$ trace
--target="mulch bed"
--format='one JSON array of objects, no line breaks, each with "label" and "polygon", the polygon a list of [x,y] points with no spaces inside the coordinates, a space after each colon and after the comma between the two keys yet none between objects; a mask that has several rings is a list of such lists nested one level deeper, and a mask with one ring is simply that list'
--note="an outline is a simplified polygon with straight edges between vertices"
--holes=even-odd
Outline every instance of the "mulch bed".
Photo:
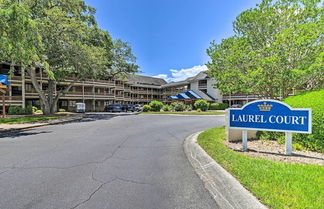
[{"label": "mulch bed", "polygon": [[302,151],[294,150],[292,155],[290,156],[285,155],[285,144],[279,144],[275,141],[269,141],[253,140],[248,142],[248,152],[242,152],[242,142],[230,142],[226,141],[225,143],[227,147],[235,151],[254,157],[261,158],[278,161],[286,162],[290,163],[311,164],[319,165],[324,166],[324,153],[320,153],[311,151]]}]

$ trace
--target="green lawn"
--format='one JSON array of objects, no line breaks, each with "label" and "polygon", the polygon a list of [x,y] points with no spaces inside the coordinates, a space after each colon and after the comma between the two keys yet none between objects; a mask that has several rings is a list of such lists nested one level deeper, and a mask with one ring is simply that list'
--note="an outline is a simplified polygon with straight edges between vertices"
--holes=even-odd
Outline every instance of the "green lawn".
[{"label": "green lawn", "polygon": [[273,161],[255,158],[230,150],[224,145],[225,133],[224,128],[214,128],[209,130],[208,130],[199,135],[198,142],[203,149],[214,159],[241,182],[243,185],[265,204],[271,207],[280,209],[285,208],[301,208],[299,209],[312,208],[317,209],[324,208],[324,166],[293,164]]},{"label": "green lawn", "polygon": [[195,111],[191,111],[189,112],[142,112],[139,114],[167,114],[184,115],[223,115],[226,113],[224,112],[213,111],[199,112]]},{"label": "green lawn", "polygon": [[59,116],[26,116],[28,117],[12,118],[0,118],[0,124],[15,124],[26,123],[42,121],[53,119],[57,119],[61,117]]}]

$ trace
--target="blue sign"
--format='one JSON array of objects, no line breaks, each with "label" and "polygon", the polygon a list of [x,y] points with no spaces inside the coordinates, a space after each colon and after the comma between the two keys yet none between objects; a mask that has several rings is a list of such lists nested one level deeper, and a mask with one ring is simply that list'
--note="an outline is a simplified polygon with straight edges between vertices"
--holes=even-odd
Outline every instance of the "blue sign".
[{"label": "blue sign", "polygon": [[305,108],[301,109],[293,108],[282,102],[274,100],[260,100],[251,102],[239,109],[235,108],[229,108],[229,128],[233,129],[252,130],[277,131],[284,132],[312,133],[312,126],[311,109]]}]

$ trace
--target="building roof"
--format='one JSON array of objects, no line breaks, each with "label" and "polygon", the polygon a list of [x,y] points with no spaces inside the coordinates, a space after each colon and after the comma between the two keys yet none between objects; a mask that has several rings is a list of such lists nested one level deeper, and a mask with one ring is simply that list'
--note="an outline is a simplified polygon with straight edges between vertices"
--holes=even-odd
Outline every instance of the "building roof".
[{"label": "building roof", "polygon": [[128,82],[133,84],[146,85],[150,85],[159,86],[163,85],[167,83],[164,79],[152,77],[139,75],[129,75],[128,78]]},{"label": "building roof", "polygon": [[163,85],[162,87],[168,87],[181,86],[189,84],[189,82],[185,80],[185,81],[174,82],[168,83]]}]

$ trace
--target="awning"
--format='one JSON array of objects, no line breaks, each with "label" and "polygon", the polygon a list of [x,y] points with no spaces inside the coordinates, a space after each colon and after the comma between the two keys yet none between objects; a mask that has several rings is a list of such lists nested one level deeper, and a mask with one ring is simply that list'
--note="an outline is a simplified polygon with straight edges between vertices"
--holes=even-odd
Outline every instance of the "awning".
[{"label": "awning", "polygon": [[181,93],[176,96],[177,97],[180,99],[189,99],[191,98],[184,93]]},{"label": "awning", "polygon": [[188,95],[192,95],[191,96],[197,99],[202,99],[202,97],[200,96],[195,92],[191,90],[185,93]]}]

